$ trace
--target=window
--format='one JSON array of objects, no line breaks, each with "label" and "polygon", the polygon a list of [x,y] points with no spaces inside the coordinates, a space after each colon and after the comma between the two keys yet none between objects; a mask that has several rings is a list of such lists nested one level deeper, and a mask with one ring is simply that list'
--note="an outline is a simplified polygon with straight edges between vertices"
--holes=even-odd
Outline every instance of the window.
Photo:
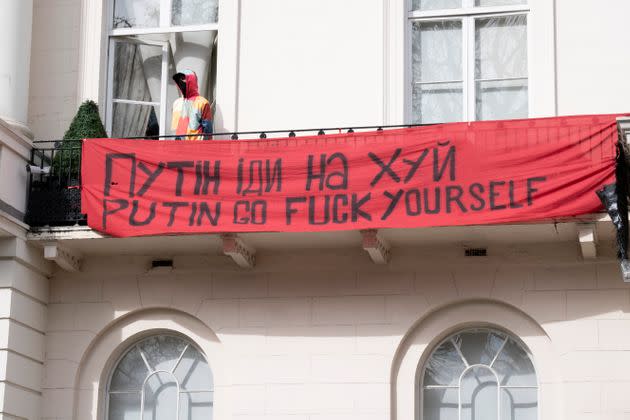
[{"label": "window", "polygon": [[113,137],[126,137],[173,134],[170,124],[172,105],[179,93],[172,79],[172,74],[185,69],[193,70],[198,76],[200,94],[213,103],[216,69],[216,43],[218,28],[218,0],[111,0],[111,16],[109,33],[108,74],[106,124],[107,131]]},{"label": "window", "polygon": [[411,97],[412,119],[414,123],[429,123],[497,119],[524,118],[528,116],[527,9],[526,0],[412,0],[412,10],[409,14],[411,29]]},{"label": "window", "polygon": [[108,388],[108,420],[211,420],[213,404],[213,377],[209,366],[203,355],[191,344],[178,337],[163,335],[151,337],[140,342],[128,349],[113,371]]},{"label": "window", "polygon": [[502,332],[485,329],[475,329],[461,332],[450,337],[438,345],[426,363],[421,376],[422,402],[422,420],[537,420],[537,383],[535,371],[530,356],[519,342]]}]

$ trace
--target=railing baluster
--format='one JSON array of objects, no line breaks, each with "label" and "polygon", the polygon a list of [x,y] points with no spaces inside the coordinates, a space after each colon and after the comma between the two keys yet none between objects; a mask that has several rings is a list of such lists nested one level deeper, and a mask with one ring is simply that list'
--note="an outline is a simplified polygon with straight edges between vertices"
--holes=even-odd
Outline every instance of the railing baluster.
[{"label": "railing baluster", "polygon": [[71,177],[72,171],[72,164],[74,151],[73,146],[73,142],[70,142],[69,147],[65,149],[69,152],[69,153],[67,177],[64,181],[64,187],[68,187],[70,184]]}]

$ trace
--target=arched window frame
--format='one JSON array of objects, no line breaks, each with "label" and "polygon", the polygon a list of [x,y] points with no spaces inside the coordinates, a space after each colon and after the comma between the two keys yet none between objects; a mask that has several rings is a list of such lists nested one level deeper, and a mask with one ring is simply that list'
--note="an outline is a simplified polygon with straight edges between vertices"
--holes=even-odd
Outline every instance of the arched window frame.
[{"label": "arched window frame", "polygon": [[541,403],[538,410],[539,419],[549,419],[561,418],[565,412],[565,395],[561,391],[563,380],[562,361],[557,349],[546,331],[539,322],[522,310],[510,304],[492,299],[477,298],[451,302],[438,307],[421,318],[407,331],[398,348],[392,364],[391,394],[392,398],[392,420],[419,420],[420,397],[419,374],[435,345],[450,334],[471,327],[487,327],[505,331],[518,338],[531,353],[539,386],[538,399]]},{"label": "arched window frame", "polygon": [[[424,399],[425,389],[433,389],[454,388],[458,388],[458,418],[462,419],[462,399],[461,392],[463,379],[469,371],[475,368],[481,368],[489,370],[494,377],[497,385],[497,419],[501,420],[501,393],[502,389],[535,389],[537,405],[540,400],[540,394],[539,379],[533,357],[531,352],[525,343],[516,336],[499,328],[493,327],[480,326],[476,327],[460,328],[447,334],[435,344],[431,346],[427,357],[421,361],[418,371],[417,381],[418,383],[416,400],[418,404],[417,417],[418,420],[426,420],[424,417]],[[516,386],[518,385],[501,385],[501,381],[499,375],[493,367],[510,339],[514,341],[526,354],[532,364],[533,370],[536,380],[536,385]],[[460,375],[456,386],[448,385],[424,385],[424,380],[427,367],[436,350],[442,345],[450,340],[465,365],[465,368]],[[473,332],[495,333],[505,337],[497,352],[489,364],[477,363],[470,365],[454,338],[460,334]],[[537,418],[541,417],[537,412]]]},{"label": "arched window frame", "polygon": [[[138,350],[149,373],[144,380],[140,391],[141,395],[140,418],[143,419],[145,396],[145,388],[149,379],[156,374],[165,373],[171,376],[177,387],[177,420],[179,420],[180,398],[180,393],[210,392],[214,394],[214,389],[204,390],[197,389],[182,391],[181,386],[174,373],[189,347],[191,347],[199,353],[209,365],[213,374],[214,372],[206,355],[200,347],[191,339],[171,331],[159,332],[161,331],[152,331],[151,333],[134,338],[130,345],[125,346],[115,360],[108,372],[105,390],[105,409],[103,415],[105,420],[109,420],[110,404],[110,395],[113,393],[125,393],[124,391],[120,392],[112,392],[110,388],[113,377],[118,367],[127,354],[135,348]],[[162,337],[171,337],[185,342],[186,344],[170,372],[166,370],[158,369],[156,370],[152,369],[143,351],[139,346],[146,340],[157,336]]]}]

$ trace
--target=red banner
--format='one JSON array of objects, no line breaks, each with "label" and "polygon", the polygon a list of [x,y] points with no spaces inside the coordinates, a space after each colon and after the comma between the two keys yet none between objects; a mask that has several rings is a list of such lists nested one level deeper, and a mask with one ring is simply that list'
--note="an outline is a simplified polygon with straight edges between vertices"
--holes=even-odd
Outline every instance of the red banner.
[{"label": "red banner", "polygon": [[200,142],[105,139],[88,139],[83,142],[82,169],[82,207],[91,228],[118,237],[161,234],[188,233],[282,231],[311,231],[468,225],[526,222],[575,216],[601,211],[601,205],[594,191],[615,180],[616,115],[605,115],[449,124],[386,131],[278,139]]}]

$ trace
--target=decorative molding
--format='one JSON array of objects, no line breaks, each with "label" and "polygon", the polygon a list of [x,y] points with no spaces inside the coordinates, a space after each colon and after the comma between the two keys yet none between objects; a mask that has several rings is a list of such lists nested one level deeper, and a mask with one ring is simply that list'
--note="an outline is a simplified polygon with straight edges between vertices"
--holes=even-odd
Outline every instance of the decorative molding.
[{"label": "decorative molding", "polygon": [[13,237],[17,237],[22,239],[26,239],[29,226],[22,221],[5,212],[0,209],[0,234],[6,234]]},{"label": "decorative molding", "polygon": [[240,267],[248,269],[253,269],[256,262],[255,255],[256,251],[245,243],[235,233],[225,233],[221,235],[223,244],[222,247],[224,254],[232,258],[236,264]]},{"label": "decorative molding", "polygon": [[0,200],[0,211],[1,211],[16,219],[20,221],[24,221],[25,217],[25,214],[8,203],[1,199]]},{"label": "decorative molding", "polygon": [[378,235],[378,230],[374,229],[360,230],[362,237],[362,247],[369,255],[371,259],[375,264],[384,265],[389,262],[391,255],[391,250],[388,243]]},{"label": "decorative molding", "polygon": [[0,117],[0,145],[9,148],[20,156],[26,161],[30,160],[31,149],[33,148],[32,140],[15,128],[11,121],[10,121],[4,117]]},{"label": "decorative molding", "polygon": [[96,231],[87,226],[52,226],[54,227],[36,228],[31,228],[27,235],[28,241],[47,242],[61,240],[86,239],[98,239],[109,238],[109,236]]},{"label": "decorative molding", "polygon": [[44,259],[53,261],[61,268],[66,271],[75,272],[80,271],[82,256],[78,253],[61,246],[58,242],[52,242],[44,245]]},{"label": "decorative molding", "polygon": [[597,256],[597,251],[596,246],[598,241],[597,234],[596,225],[593,223],[587,223],[585,224],[578,224],[578,238],[581,249],[582,256],[585,260],[590,259],[595,259]]}]

